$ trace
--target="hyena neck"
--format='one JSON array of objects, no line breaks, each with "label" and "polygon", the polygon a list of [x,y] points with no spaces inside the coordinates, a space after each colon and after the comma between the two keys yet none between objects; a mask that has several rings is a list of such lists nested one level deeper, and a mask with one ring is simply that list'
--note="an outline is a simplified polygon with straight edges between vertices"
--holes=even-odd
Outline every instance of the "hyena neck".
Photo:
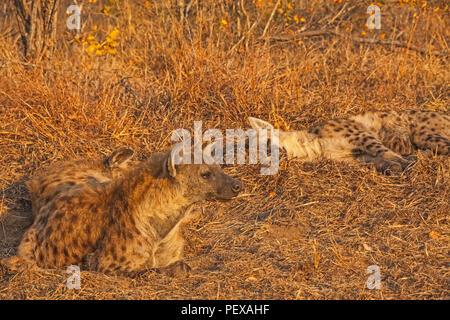
[{"label": "hyena neck", "polygon": [[168,178],[153,178],[154,169],[143,164],[125,175],[123,179],[119,179],[113,188],[113,193],[119,198],[123,199],[126,213],[129,217],[135,221],[137,226],[141,233],[146,234],[151,233],[153,237],[156,229],[160,237],[164,236],[186,215],[187,209],[193,205],[190,200],[183,196],[182,188],[174,179]]},{"label": "hyena neck", "polygon": [[304,161],[314,161],[322,155],[322,149],[319,137],[311,133],[306,130],[298,130],[300,131],[280,132],[279,138],[280,142],[280,147],[285,149],[289,158],[298,158]]}]

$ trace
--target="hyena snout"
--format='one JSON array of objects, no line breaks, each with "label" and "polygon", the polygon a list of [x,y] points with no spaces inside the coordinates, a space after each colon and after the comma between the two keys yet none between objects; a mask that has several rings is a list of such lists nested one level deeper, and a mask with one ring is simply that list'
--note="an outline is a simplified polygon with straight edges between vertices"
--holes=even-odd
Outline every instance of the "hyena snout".
[{"label": "hyena snout", "polygon": [[242,187],[243,187],[241,182],[230,177],[224,174],[223,173],[223,177],[218,189],[217,190],[216,195],[214,195],[214,198],[221,200],[230,200],[235,197],[242,191]]}]

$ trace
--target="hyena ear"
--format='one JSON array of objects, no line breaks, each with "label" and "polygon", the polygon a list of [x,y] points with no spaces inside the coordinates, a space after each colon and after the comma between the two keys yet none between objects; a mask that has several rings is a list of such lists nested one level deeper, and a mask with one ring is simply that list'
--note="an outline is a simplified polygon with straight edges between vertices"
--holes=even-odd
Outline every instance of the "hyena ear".
[{"label": "hyena ear", "polygon": [[126,167],[126,164],[131,158],[134,154],[134,150],[130,149],[126,147],[120,147],[112,152],[108,157],[106,157],[104,161],[106,166],[110,167],[111,168],[121,168]]},{"label": "hyena ear", "polygon": [[252,128],[255,129],[263,129],[272,130],[275,128],[271,124],[263,120],[256,118],[252,117],[248,117],[249,122]]},{"label": "hyena ear", "polygon": [[166,168],[168,172],[171,177],[175,177],[176,175],[176,166],[182,163],[183,156],[182,151],[182,145],[175,145],[177,146],[173,147],[171,151],[169,152],[164,164],[165,170]]}]

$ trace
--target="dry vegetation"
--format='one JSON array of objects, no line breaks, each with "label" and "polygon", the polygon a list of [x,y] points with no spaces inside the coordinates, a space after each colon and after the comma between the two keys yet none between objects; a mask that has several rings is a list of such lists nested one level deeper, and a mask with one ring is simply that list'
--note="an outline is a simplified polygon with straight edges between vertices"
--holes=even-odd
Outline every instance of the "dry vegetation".
[{"label": "dry vegetation", "polygon": [[[380,31],[365,28],[367,1],[297,0],[268,1],[194,0],[183,17],[179,6],[184,1],[84,1],[82,18],[83,29],[77,38],[65,28],[67,1],[62,1],[59,16],[59,37],[52,54],[39,60],[23,62],[14,13],[8,0],[0,6],[0,258],[13,255],[24,231],[31,222],[30,201],[23,182],[38,168],[60,159],[97,158],[120,145],[136,148],[140,158],[169,145],[171,131],[178,128],[192,129],[194,120],[202,120],[204,128],[248,128],[247,116],[269,120],[282,129],[302,128],[333,117],[341,117],[371,109],[384,110],[414,108],[449,112],[449,78],[448,68],[449,10],[446,1],[381,1],[382,23]],[[152,272],[138,279],[113,277],[83,270],[81,290],[67,290],[65,271],[27,272],[5,275],[0,281],[0,298],[9,299],[401,299],[449,299],[449,234],[450,162],[448,157],[419,154],[418,164],[400,176],[383,176],[368,168],[327,161],[312,164],[282,159],[279,174],[272,176],[261,176],[257,165],[230,166],[225,170],[245,183],[244,195],[230,203],[204,203],[201,216],[186,226],[186,260],[194,270],[188,279],[174,279]],[[366,268],[375,264],[381,267],[382,285],[381,290],[368,290]],[[387,44],[396,40],[423,52]],[[331,30],[312,37],[305,33],[313,30]],[[362,43],[367,38],[379,39],[383,44]]]}]

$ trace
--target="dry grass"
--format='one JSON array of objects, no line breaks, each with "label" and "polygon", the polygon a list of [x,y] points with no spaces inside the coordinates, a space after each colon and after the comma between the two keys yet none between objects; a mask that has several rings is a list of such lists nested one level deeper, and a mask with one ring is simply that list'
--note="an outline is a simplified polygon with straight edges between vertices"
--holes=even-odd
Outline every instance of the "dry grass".
[{"label": "dry grass", "polygon": [[[174,1],[124,1],[115,5],[105,1],[85,5],[83,38],[93,34],[99,43],[116,27],[120,32],[117,54],[100,56],[83,52],[81,44],[67,41],[74,35],[64,34],[53,57],[39,62],[23,63],[19,57],[18,39],[13,17],[7,4],[0,8],[0,258],[13,255],[27,226],[31,223],[29,197],[23,182],[39,167],[59,159],[97,157],[120,145],[127,145],[137,149],[140,158],[169,145],[171,131],[178,128],[192,129],[194,120],[202,120],[204,128],[246,128],[248,115],[273,121],[279,128],[303,128],[326,119],[345,116],[370,109],[397,110],[415,108],[449,112],[449,88],[448,55],[436,56],[396,47],[361,44],[350,37],[359,36],[393,39],[436,51],[446,50],[449,38],[448,13],[442,1],[427,1],[427,11],[420,6],[401,5],[396,1],[383,1],[382,29],[370,32],[364,28],[366,3],[362,1],[295,1],[287,16],[305,17],[305,22],[285,24],[282,13],[276,11],[272,19],[273,6],[267,1],[243,1],[222,1],[194,1],[187,18],[181,19]],[[260,176],[258,166],[230,166],[225,170],[245,183],[244,196],[228,204],[204,203],[202,216],[186,226],[186,260],[194,270],[188,279],[174,279],[150,272],[138,280],[83,271],[81,290],[67,290],[65,271],[27,272],[7,275],[0,280],[0,298],[9,299],[397,299],[449,299],[449,261],[450,163],[448,157],[419,154],[419,161],[410,171],[398,176],[383,176],[371,169],[328,161],[312,164],[281,160],[281,170],[275,176]],[[382,286],[380,290],[368,290],[366,268],[375,264],[381,268]],[[327,36],[296,38],[297,32],[329,28],[344,33],[343,37]],[[295,38],[289,41],[274,41],[274,37],[281,34]],[[110,6],[110,15],[99,13],[104,6]],[[288,9],[288,1],[281,1],[283,8]]]}]

